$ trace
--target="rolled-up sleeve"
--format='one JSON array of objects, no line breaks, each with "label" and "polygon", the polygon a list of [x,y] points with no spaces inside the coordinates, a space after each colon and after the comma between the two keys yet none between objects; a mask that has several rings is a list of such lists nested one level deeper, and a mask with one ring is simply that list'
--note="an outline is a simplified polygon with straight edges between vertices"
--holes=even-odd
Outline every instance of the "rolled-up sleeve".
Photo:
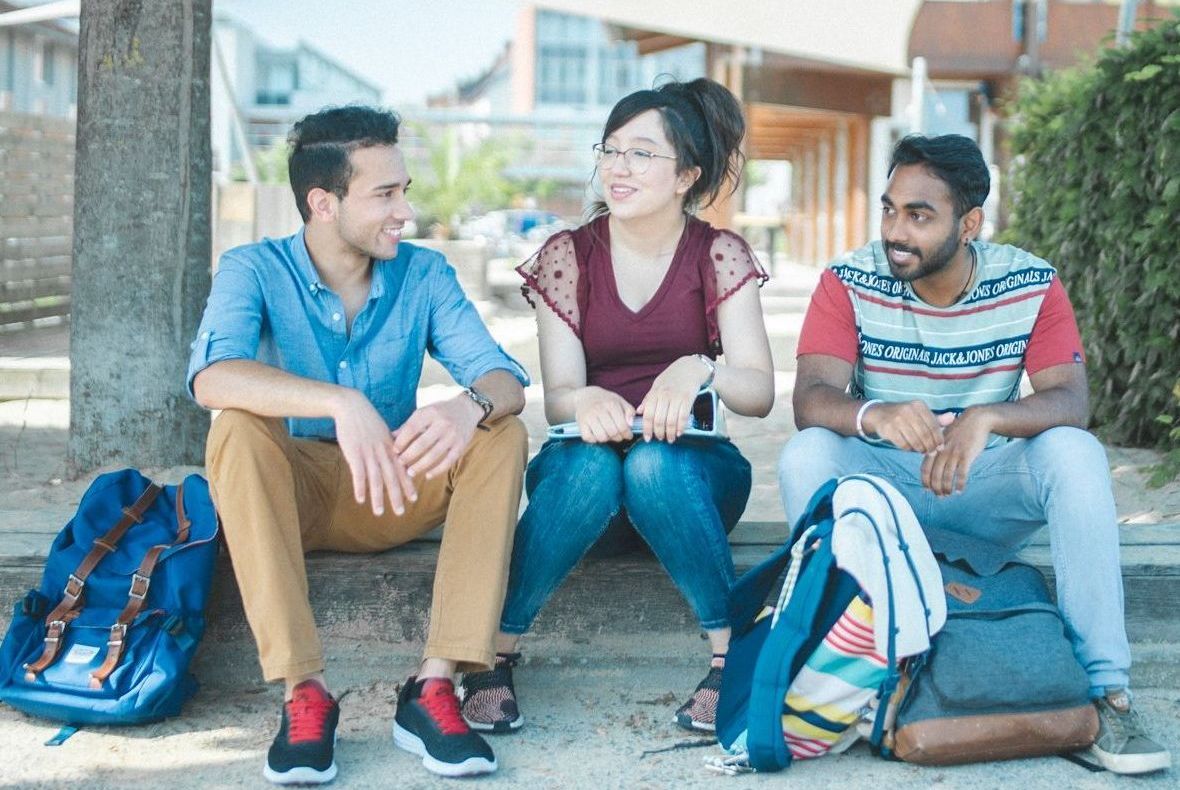
[{"label": "rolled-up sleeve", "polygon": [[472,303],[466,298],[450,264],[440,263],[432,267],[431,288],[430,330],[427,348],[432,357],[442,364],[460,385],[466,387],[490,371],[499,369],[508,370],[524,387],[531,383],[527,371],[495,342]]},{"label": "rolled-up sleeve", "polygon": [[187,374],[187,387],[189,394],[193,397],[193,381],[197,374],[214,363],[229,359],[255,359],[258,350],[262,320],[263,302],[262,289],[255,272],[247,263],[230,256],[221,258],[218,270],[213,279],[210,293],[195,340],[192,344]]}]

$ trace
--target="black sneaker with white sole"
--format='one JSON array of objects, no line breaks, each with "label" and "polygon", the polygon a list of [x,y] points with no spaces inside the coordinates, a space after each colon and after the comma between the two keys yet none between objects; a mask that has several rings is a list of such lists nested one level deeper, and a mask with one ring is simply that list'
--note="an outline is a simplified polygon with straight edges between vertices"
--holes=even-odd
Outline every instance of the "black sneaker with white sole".
[{"label": "black sneaker with white sole", "polygon": [[339,716],[339,705],[322,685],[312,679],[295,686],[291,700],[284,703],[280,728],[268,752],[264,775],[272,783],[284,785],[307,785],[331,782],[338,772],[334,759],[335,733]]},{"label": "black sneaker with white sole", "polygon": [[451,679],[430,678],[419,680],[411,675],[400,691],[393,726],[393,738],[396,746],[421,757],[423,765],[432,773],[449,777],[467,776],[494,772],[498,766],[490,745],[478,734],[472,731],[460,714],[460,705]]}]

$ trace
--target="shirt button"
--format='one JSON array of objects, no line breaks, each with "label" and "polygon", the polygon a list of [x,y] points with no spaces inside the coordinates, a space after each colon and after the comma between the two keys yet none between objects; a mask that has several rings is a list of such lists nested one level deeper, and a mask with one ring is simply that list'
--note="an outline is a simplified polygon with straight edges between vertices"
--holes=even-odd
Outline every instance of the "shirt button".
[{"label": "shirt button", "polygon": [[341,313],[333,313],[332,316],[332,320],[335,321],[340,321],[341,317]]},{"label": "shirt button", "polygon": [[343,370],[347,368],[349,364],[345,361],[340,361],[338,367]]}]

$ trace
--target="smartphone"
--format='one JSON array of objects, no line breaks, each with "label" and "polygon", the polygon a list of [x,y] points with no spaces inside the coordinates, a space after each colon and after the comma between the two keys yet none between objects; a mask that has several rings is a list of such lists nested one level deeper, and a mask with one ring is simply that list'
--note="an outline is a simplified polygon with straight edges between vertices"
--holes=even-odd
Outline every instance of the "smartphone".
[{"label": "smartphone", "polygon": [[[687,436],[714,438],[727,438],[724,422],[724,408],[714,389],[701,390],[692,406],[689,426],[682,435]],[[581,438],[580,431],[576,422],[569,422],[549,427],[548,438],[555,439]],[[642,434],[642,418],[637,417],[633,422],[631,427],[633,435]]]}]

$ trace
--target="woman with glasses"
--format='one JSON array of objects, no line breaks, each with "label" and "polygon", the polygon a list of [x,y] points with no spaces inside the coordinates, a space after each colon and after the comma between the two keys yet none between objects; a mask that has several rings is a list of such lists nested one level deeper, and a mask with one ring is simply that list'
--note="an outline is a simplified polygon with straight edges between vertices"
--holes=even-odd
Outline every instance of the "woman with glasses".
[{"label": "woman with glasses", "polygon": [[494,670],[464,676],[462,713],[473,728],[499,732],[513,731],[523,723],[512,686],[517,644],[553,591],[594,544],[597,554],[613,554],[634,545],[633,534],[643,538],[683,594],[709,638],[713,654],[707,676],[674,718],[687,729],[712,731],[728,639],[727,597],[735,576],[727,536],[745,508],[751,486],[751,466],[728,439],[687,434],[694,400],[703,389],[713,389],[730,411],[764,417],[774,404],[773,367],[757,288],[767,277],[741,237],[715,228],[693,215],[737,186],[743,160],[738,147],[745,131],[741,108],[732,94],[715,81],[699,79],[629,94],[612,109],[595,152],[597,185],[603,195],[585,226],[553,235],[536,255],[517,269],[527,282],[523,290],[537,312],[546,415],[551,424],[577,423],[572,438],[550,439],[529,465],[526,479],[528,507],[518,524]]}]

